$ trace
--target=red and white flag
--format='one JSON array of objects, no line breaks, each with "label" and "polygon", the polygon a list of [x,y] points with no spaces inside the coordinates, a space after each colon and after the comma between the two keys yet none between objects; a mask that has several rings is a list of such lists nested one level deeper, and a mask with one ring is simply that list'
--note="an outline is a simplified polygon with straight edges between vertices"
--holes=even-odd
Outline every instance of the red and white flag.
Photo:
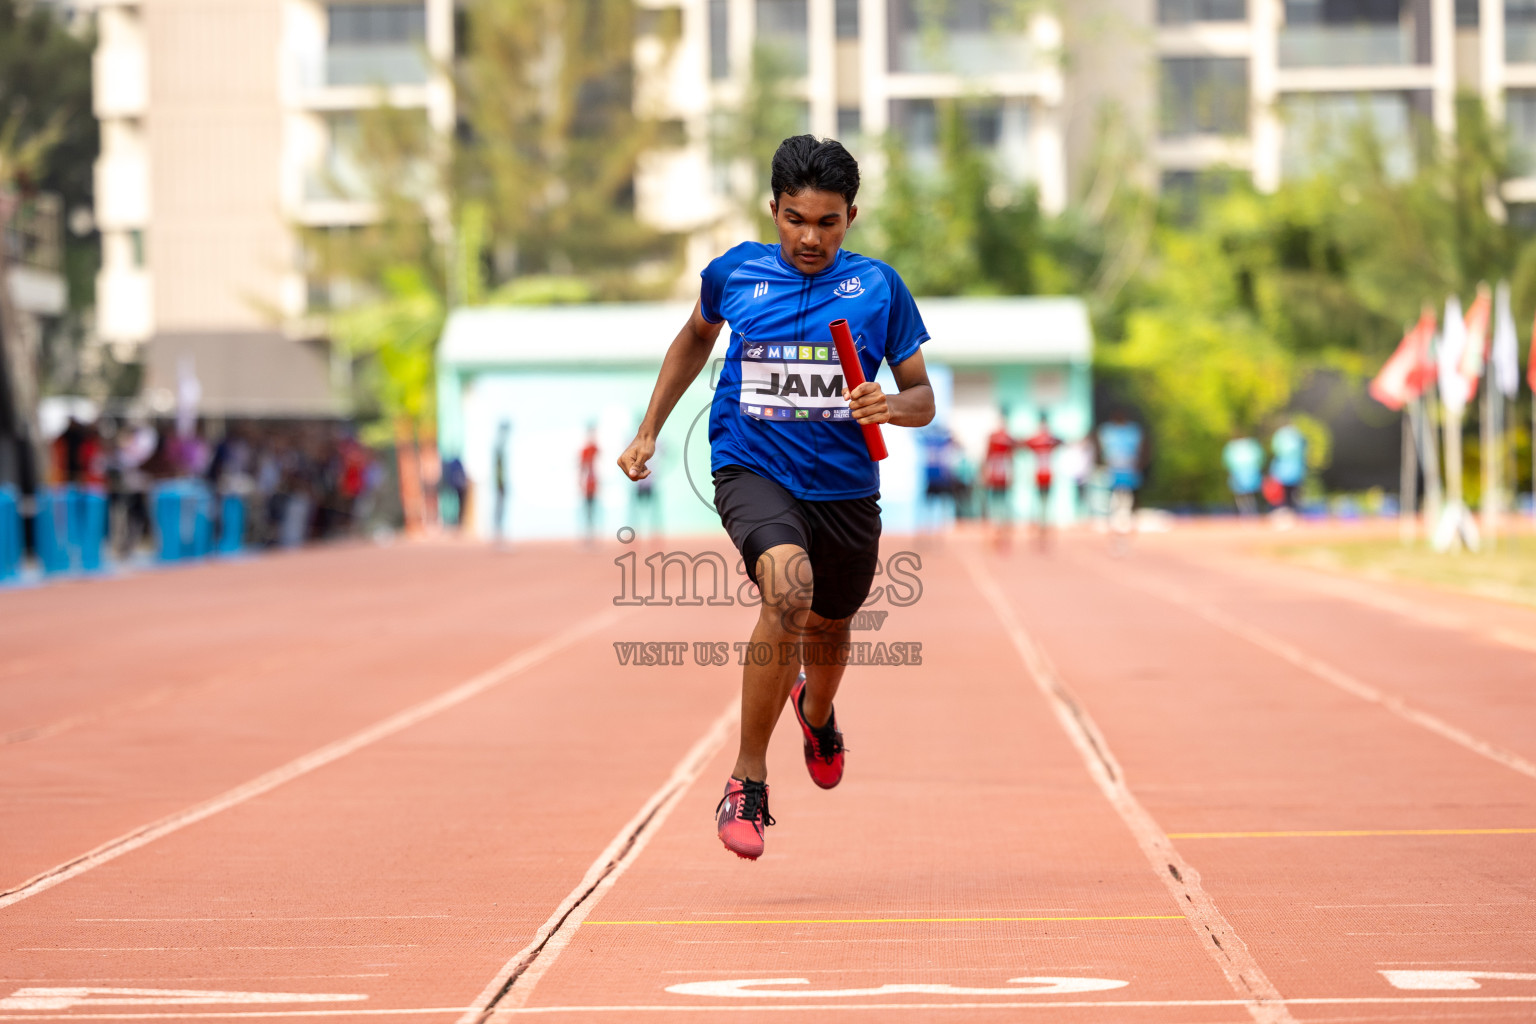
[{"label": "red and white flag", "polygon": [[1397,410],[1418,397],[1436,377],[1436,370],[1430,351],[1436,324],[1434,311],[1426,306],[1418,323],[1406,332],[1399,345],[1368,387],[1370,395],[1388,408]]},{"label": "red and white flag", "polygon": [[1483,376],[1486,363],[1492,307],[1491,295],[1486,283],[1478,286],[1477,295],[1466,316],[1466,342],[1461,354],[1459,373],[1467,382],[1466,402],[1470,402],[1477,392],[1479,379]]}]

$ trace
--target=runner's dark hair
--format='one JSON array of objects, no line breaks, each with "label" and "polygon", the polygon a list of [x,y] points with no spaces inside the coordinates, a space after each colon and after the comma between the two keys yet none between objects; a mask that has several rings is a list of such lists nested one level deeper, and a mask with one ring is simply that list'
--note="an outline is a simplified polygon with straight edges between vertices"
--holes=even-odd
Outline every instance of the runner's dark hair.
[{"label": "runner's dark hair", "polygon": [[773,158],[771,174],[771,189],[776,202],[782,194],[797,195],[808,189],[838,193],[852,206],[860,184],[858,163],[839,141],[831,139],[818,139],[811,134],[792,136],[782,141]]}]

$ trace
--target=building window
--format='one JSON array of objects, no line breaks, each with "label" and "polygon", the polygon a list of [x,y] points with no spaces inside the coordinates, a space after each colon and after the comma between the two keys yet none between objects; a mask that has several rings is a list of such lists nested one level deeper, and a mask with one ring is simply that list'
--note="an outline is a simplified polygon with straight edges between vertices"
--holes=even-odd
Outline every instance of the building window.
[{"label": "building window", "polygon": [[1512,63],[1536,63],[1536,0],[1507,0],[1505,11],[1505,59]]},{"label": "building window", "polygon": [[858,38],[859,32],[859,0],[835,0],[835,28],[837,38],[844,39]]},{"label": "building window", "polygon": [[425,38],[425,6],[420,3],[394,4],[374,3],[356,4],[328,4],[329,45],[334,46],[359,46],[419,43]]},{"label": "building window", "polygon": [[374,4],[331,4],[327,6],[328,42],[324,57],[324,84],[330,86],[371,86],[418,85],[428,80],[429,68],[424,52],[425,10],[422,4]]},{"label": "building window", "polygon": [[730,73],[729,44],[729,7],[728,0],[708,0],[708,17],[710,72],[711,78],[716,80],[728,78]]},{"label": "building window", "polygon": [[1288,179],[1305,177],[1327,168],[1357,145],[1366,134],[1379,146],[1388,176],[1395,180],[1405,180],[1413,174],[1418,151],[1433,135],[1420,136],[1421,126],[1427,121],[1429,92],[1391,92],[1361,93],[1297,93],[1281,97],[1280,108],[1284,131],[1282,146],[1282,176]]},{"label": "building window", "polygon": [[1247,17],[1247,0],[1158,0],[1158,19],[1161,24],[1185,24],[1195,22],[1245,21]]},{"label": "building window", "polygon": [[1164,139],[1200,134],[1244,135],[1248,128],[1248,61],[1243,58],[1197,58],[1165,58],[1162,62],[1160,109],[1160,134]]},{"label": "building window", "polygon": [[[1033,156],[1030,147],[1030,109],[1027,101],[1016,99],[963,101],[960,106],[960,115],[970,141],[988,155],[995,171],[1009,183],[1020,184],[1034,178]],[[921,174],[933,173],[940,168],[940,108],[932,99],[895,99],[891,101],[891,128],[902,142],[910,167]]]},{"label": "building window", "polygon": [[1459,27],[1477,27],[1480,22],[1479,0],[1455,0],[1455,24]]},{"label": "building window", "polygon": [[946,73],[972,75],[1029,71],[1037,64],[1036,56],[1027,32],[1025,8],[997,0],[950,0],[938,5],[925,0],[889,0],[889,58],[892,71],[907,73]]},{"label": "building window", "polygon": [[837,112],[837,133],[840,140],[846,141],[854,139],[861,134],[861,109],[857,107],[838,107]]},{"label": "building window", "polygon": [[1525,177],[1536,175],[1536,90],[1511,89],[1506,92],[1505,115],[1505,124],[1508,135],[1511,171],[1518,176]]},{"label": "building window", "polygon": [[130,265],[135,269],[143,269],[147,264],[145,233],[143,229],[132,229],[127,232],[129,247]]},{"label": "building window", "polygon": [[761,45],[774,51],[786,62],[785,70],[794,75],[803,75],[807,72],[809,54],[808,37],[808,0],[756,0],[756,23],[757,39]]}]

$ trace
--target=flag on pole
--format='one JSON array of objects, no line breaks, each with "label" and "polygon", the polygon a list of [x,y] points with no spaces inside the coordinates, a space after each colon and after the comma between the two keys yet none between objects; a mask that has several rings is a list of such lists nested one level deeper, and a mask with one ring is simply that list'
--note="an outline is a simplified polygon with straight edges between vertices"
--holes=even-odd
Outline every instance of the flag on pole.
[{"label": "flag on pole", "polygon": [[1493,337],[1491,347],[1492,383],[1505,398],[1512,398],[1517,395],[1519,386],[1518,347],[1516,327],[1510,304],[1510,290],[1507,282],[1501,282],[1497,289],[1495,300],[1495,317]]},{"label": "flag on pole", "polygon": [[1464,409],[1469,393],[1467,382],[1461,373],[1461,366],[1467,343],[1467,330],[1459,298],[1453,295],[1447,300],[1444,318],[1444,324],[1438,351],[1438,375],[1441,400],[1448,411],[1459,411]]},{"label": "flag on pole", "polygon": [[[1531,346],[1528,352],[1528,365],[1527,378],[1528,384],[1532,391],[1536,393],[1536,323],[1533,323],[1533,329]],[[1532,458],[1536,458],[1535,454]]]},{"label": "flag on pole", "polygon": [[1429,354],[1435,327],[1434,311],[1426,307],[1417,324],[1407,331],[1396,349],[1369,385],[1369,395],[1390,409],[1398,410],[1419,396],[1435,377],[1434,365]]},{"label": "flag on pole", "polygon": [[1491,317],[1491,298],[1489,290],[1485,284],[1480,284],[1474,302],[1466,314],[1466,344],[1462,351],[1459,370],[1467,385],[1466,401],[1470,402],[1477,392],[1478,382],[1484,373],[1486,361],[1489,325]]}]

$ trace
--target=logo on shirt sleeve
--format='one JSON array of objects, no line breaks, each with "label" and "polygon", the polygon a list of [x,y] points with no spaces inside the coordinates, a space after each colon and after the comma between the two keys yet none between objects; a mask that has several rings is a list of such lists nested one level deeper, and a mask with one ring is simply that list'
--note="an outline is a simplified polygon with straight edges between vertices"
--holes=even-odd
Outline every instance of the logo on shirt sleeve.
[{"label": "logo on shirt sleeve", "polygon": [[837,285],[834,294],[838,297],[856,297],[864,293],[864,288],[859,277],[852,277],[841,282]]}]

